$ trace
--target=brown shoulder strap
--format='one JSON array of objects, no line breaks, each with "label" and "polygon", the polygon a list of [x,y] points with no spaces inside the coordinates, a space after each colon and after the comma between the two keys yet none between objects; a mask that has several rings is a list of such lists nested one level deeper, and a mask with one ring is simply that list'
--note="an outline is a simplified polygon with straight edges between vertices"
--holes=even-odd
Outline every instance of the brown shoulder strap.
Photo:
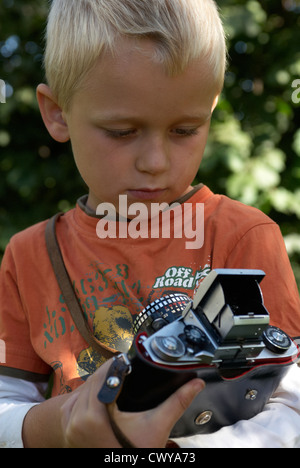
[{"label": "brown shoulder strap", "polygon": [[62,295],[69,310],[75,324],[80,333],[85,340],[95,351],[106,359],[110,359],[114,356],[119,354],[119,351],[114,351],[97,341],[90,329],[72,285],[69,275],[66,269],[56,234],[56,223],[62,215],[61,213],[51,218],[46,227],[46,233],[45,231],[47,249],[53,269],[62,293]]}]

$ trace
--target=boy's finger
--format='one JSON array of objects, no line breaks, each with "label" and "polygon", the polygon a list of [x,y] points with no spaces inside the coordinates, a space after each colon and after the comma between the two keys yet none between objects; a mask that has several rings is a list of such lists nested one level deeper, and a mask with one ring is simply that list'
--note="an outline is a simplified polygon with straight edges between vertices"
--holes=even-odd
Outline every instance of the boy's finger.
[{"label": "boy's finger", "polygon": [[176,423],[181,417],[187,409],[191,404],[195,398],[205,387],[205,382],[199,379],[194,379],[186,384],[178,390],[170,397],[166,401],[160,405],[159,409],[162,420],[163,421],[167,419],[170,424],[170,431]]}]

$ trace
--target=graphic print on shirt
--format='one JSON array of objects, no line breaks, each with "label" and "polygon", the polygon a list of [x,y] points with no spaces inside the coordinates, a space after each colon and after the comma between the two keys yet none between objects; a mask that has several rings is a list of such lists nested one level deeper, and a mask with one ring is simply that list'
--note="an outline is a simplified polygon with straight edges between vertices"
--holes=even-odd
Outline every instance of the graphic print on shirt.
[{"label": "graphic print on shirt", "polygon": [[[101,307],[97,310],[95,312],[93,323],[93,333],[96,339],[101,343],[113,349],[123,353],[127,353],[131,346],[133,339],[133,333],[132,328],[134,320],[128,308],[124,306],[114,306],[110,307]],[[78,375],[84,380],[96,371],[105,361],[91,346],[81,352],[77,360],[78,366]]]},{"label": "graphic print on shirt", "polygon": [[189,290],[193,290],[197,289],[200,283],[209,273],[211,269],[210,264],[206,264],[202,270],[199,270],[194,273],[192,268],[182,267],[178,267],[174,266],[169,268],[162,277],[157,277],[155,282],[153,286],[154,289],[161,288],[170,288],[170,287],[187,289]]}]

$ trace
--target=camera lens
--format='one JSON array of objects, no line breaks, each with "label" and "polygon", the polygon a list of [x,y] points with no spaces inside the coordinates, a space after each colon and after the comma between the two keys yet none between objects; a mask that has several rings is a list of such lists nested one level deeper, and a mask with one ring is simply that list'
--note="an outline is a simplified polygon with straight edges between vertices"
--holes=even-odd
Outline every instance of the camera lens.
[{"label": "camera lens", "polygon": [[286,352],[290,347],[292,342],[288,335],[284,332],[278,328],[274,327],[270,327],[264,332],[263,336],[263,340],[267,348],[268,349],[273,352],[277,354],[282,354]]}]

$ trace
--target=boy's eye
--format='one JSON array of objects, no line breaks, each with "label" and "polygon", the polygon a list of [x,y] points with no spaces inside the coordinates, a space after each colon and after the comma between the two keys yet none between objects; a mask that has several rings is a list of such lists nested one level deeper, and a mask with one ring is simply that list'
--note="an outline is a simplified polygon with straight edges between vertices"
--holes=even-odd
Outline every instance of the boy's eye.
[{"label": "boy's eye", "polygon": [[[105,129],[105,133],[106,133],[108,137],[118,139],[127,138],[133,136],[135,136],[138,130],[132,129],[123,130],[119,129]],[[198,128],[176,128],[172,130],[171,129],[171,133],[176,136],[183,137],[188,137],[196,135],[198,135]]]},{"label": "boy's eye", "polygon": [[133,129],[124,130],[114,129],[105,129],[106,135],[112,138],[125,138],[127,137],[132,136],[137,132]]},{"label": "boy's eye", "polygon": [[177,128],[172,131],[176,136],[187,137],[191,136],[198,135],[198,128]]}]

